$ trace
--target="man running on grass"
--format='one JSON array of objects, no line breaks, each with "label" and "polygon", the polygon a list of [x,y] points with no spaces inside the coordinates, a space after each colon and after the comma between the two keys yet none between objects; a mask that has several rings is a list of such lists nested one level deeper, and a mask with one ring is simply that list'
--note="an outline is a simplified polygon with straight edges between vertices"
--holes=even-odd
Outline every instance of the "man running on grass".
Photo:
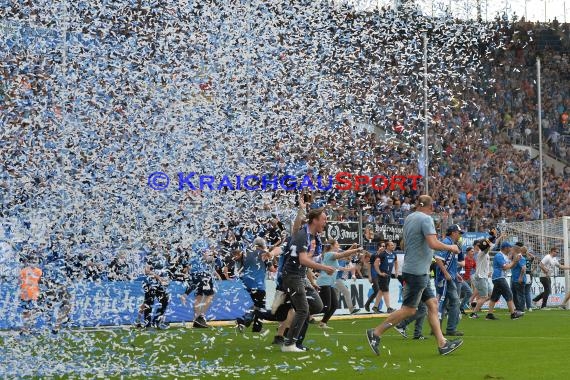
[{"label": "man running on grass", "polygon": [[433,290],[430,285],[429,271],[433,255],[433,250],[459,252],[459,247],[455,245],[448,245],[438,241],[433,220],[430,216],[433,212],[432,198],[428,195],[421,195],[418,200],[418,206],[415,212],[406,217],[403,230],[405,259],[402,271],[404,283],[402,308],[388,315],[385,321],[374,329],[368,329],[366,333],[368,341],[375,354],[379,355],[381,337],[384,332],[401,321],[415,314],[418,306],[421,301],[425,302],[428,309],[428,319],[433,332],[437,340],[439,354],[447,355],[461,346],[463,340],[446,340],[442,333],[438,317],[438,304]]}]

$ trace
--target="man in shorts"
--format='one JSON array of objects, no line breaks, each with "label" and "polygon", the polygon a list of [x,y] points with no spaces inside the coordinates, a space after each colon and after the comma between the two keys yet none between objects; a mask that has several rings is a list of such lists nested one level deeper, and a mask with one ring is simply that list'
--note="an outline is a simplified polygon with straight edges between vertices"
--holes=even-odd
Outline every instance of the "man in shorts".
[{"label": "man in shorts", "polygon": [[195,290],[194,315],[193,328],[210,328],[206,321],[206,314],[213,300],[215,292],[214,288],[213,277],[214,268],[213,267],[215,259],[212,251],[208,243],[204,240],[199,240],[192,245],[192,253],[189,259],[188,266],[190,270],[190,277],[185,294],[181,296],[181,302],[185,305],[187,296]]},{"label": "man in shorts", "polygon": [[[478,296],[476,300],[476,305],[471,313],[470,312],[469,318],[474,319],[479,318],[478,312],[479,312],[484,304],[490,299],[491,289],[489,282],[490,268],[490,261],[489,252],[491,249],[492,244],[487,239],[483,245],[480,241],[476,240],[473,247],[476,266],[475,273],[472,278],[475,289],[477,290]],[[481,250],[481,246],[486,249]]]},{"label": "man in shorts", "polygon": [[433,256],[433,250],[460,252],[459,246],[444,244],[438,240],[432,215],[433,211],[433,201],[429,195],[423,195],[418,198],[417,210],[407,217],[404,223],[403,233],[404,237],[403,241],[405,256],[405,260],[402,270],[404,283],[402,307],[388,316],[384,322],[373,329],[367,329],[366,334],[370,346],[376,355],[381,354],[379,349],[381,337],[384,332],[405,319],[414,315],[420,302],[425,302],[428,309],[428,319],[433,332],[437,340],[438,350],[441,355],[446,355],[454,351],[462,345],[463,340],[446,340],[442,333],[438,316],[438,305],[434,291],[430,285],[429,271]]},{"label": "man in shorts", "polygon": [[513,245],[508,242],[502,242],[500,248],[500,252],[495,255],[493,262],[493,270],[492,275],[493,289],[491,294],[488,313],[485,319],[490,320],[494,320],[499,319],[494,316],[494,306],[499,300],[501,296],[505,299],[510,313],[513,320],[522,317],[524,313],[515,309],[512,291],[506,279],[506,270],[513,268],[518,262],[523,255],[518,254],[510,261],[509,256]]}]

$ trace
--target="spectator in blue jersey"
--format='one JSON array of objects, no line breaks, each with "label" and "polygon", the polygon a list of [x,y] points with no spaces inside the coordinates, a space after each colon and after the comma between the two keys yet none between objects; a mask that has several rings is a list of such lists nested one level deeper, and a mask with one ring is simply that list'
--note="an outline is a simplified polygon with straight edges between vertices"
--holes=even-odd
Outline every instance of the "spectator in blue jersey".
[{"label": "spectator in blue jersey", "polygon": [[268,221],[268,226],[266,235],[266,239],[268,246],[270,249],[274,247],[279,246],[282,242],[282,234],[284,230],[284,226],[275,215]]},{"label": "spectator in blue jersey", "polygon": [[230,275],[229,270],[230,268],[226,260],[222,254],[217,254],[214,258],[214,269],[217,274],[217,277],[221,279],[222,280],[226,280],[230,279]]},{"label": "spectator in blue jersey", "polygon": [[69,321],[69,317],[71,310],[71,294],[68,289],[69,280],[66,274],[67,272],[66,264],[63,258],[63,254],[55,253],[48,256],[47,261],[44,267],[41,281],[44,288],[44,294],[47,312],[49,312],[48,321],[52,321],[53,317],[56,317],[52,327],[52,333],[57,334],[62,326],[66,325]]},{"label": "spectator in blue jersey", "polygon": [[322,270],[331,275],[335,272],[335,268],[316,263],[311,258],[322,249],[318,235],[323,232],[327,219],[324,209],[313,209],[306,214],[308,222],[299,230],[294,232],[282,255],[285,256],[282,273],[282,287],[289,297],[295,310],[295,314],[282,348],[282,352],[305,352],[307,348],[297,343],[305,337],[308,327],[309,315],[321,312],[323,305],[320,296],[308,281],[307,276],[307,268]]},{"label": "spectator in blue jersey", "polygon": [[[369,259],[370,267],[368,275],[369,282],[372,284],[372,292],[366,302],[364,306],[365,309],[368,313],[370,310],[370,305],[375,299],[379,291],[379,279],[380,281],[379,272],[380,272],[379,265],[380,261],[379,256],[384,253],[386,247],[386,243],[380,243],[375,253],[371,254]],[[373,311],[378,313],[378,308],[374,304]]]},{"label": "spectator in blue jersey", "polygon": [[[316,282],[319,288],[319,294],[323,303],[323,317],[319,324],[320,328],[330,328],[327,324],[331,317],[337,309],[339,297],[336,287],[336,272],[330,275],[326,271],[321,271]],[[324,246],[324,250],[322,264],[336,268],[340,268],[339,259],[347,258],[354,254],[363,252],[355,243],[348,250],[340,251],[340,246],[337,241],[333,239],[329,239]]]},{"label": "spectator in blue jersey", "polygon": [[509,258],[510,251],[513,246],[508,242],[502,242],[500,248],[500,252],[495,255],[493,262],[493,270],[492,275],[493,289],[491,294],[488,312],[486,319],[489,320],[494,320],[499,319],[494,316],[494,307],[502,295],[507,303],[509,311],[511,315],[511,319],[518,319],[525,314],[515,309],[511,290],[506,279],[506,271],[513,268],[515,266],[522,256],[518,254],[514,256],[512,262]]},{"label": "spectator in blue jersey", "polygon": [[[391,308],[389,287],[392,274],[398,272],[398,266],[397,257],[394,251],[397,245],[393,242],[389,240],[386,244],[386,250],[380,254],[374,263],[374,269],[378,274],[378,293],[376,297],[376,302],[379,306],[382,297],[386,306],[386,313],[391,313],[395,309]],[[381,307],[375,305],[377,313]]]},{"label": "spectator in blue jersey", "polygon": [[273,319],[270,312],[265,309],[266,303],[266,294],[265,281],[267,269],[272,266],[273,254],[268,251],[265,239],[258,237],[253,240],[253,249],[248,249],[242,257],[243,269],[243,273],[241,279],[252,299],[254,308],[242,317],[236,320],[239,330],[242,331],[253,322],[252,332],[261,332],[263,325],[260,319]]},{"label": "spectator in blue jersey", "polygon": [[521,253],[526,261],[525,275],[524,290],[524,300],[523,307],[522,311],[528,310],[531,311],[533,307],[532,302],[531,288],[532,284],[532,273],[533,265],[536,259],[534,255],[528,251],[528,248],[524,246],[521,242],[516,243],[520,248]]},{"label": "spectator in blue jersey", "polygon": [[[279,325],[277,329],[277,333],[274,337],[272,344],[282,345],[284,342],[284,336],[287,332],[290,326],[294,316],[294,311],[291,302],[286,293],[281,290],[280,275],[276,280],[277,286],[271,310],[258,313],[260,319],[265,319],[273,321],[278,321]],[[247,324],[252,322],[254,317],[253,313],[247,313],[242,318],[238,318],[237,323],[238,331],[243,331],[245,327],[250,326]],[[281,256],[282,248],[281,246],[276,246],[270,251],[268,261],[272,262],[271,256],[274,258],[279,258],[279,262],[282,266]],[[240,250],[235,258],[235,259],[241,263],[242,261],[243,255]],[[290,238],[287,238],[285,245],[287,245]]]},{"label": "spectator in blue jersey", "polygon": [[191,251],[186,271],[190,272],[188,283],[184,294],[180,296],[182,304],[186,305],[186,298],[191,292],[195,291],[194,310],[194,315],[193,328],[208,328],[209,326],[206,321],[206,314],[212,302],[215,293],[213,279],[213,274],[214,256],[208,243],[202,239],[192,244]]},{"label": "spectator in blue jersey", "polygon": [[[165,313],[170,300],[170,296],[167,289],[170,281],[169,270],[170,265],[167,253],[163,247],[155,246],[147,257],[144,270],[145,278],[143,283],[144,297],[144,302],[139,310],[139,319],[136,323],[137,327],[142,327],[144,328],[153,327],[161,329],[165,329],[169,327],[165,322]],[[151,316],[155,300],[158,300],[160,305],[153,317]]]},{"label": "spectator in blue jersey", "polygon": [[[456,330],[460,319],[460,304],[459,293],[457,283],[458,275],[458,262],[464,261],[463,252],[456,253],[449,250],[447,251],[438,251],[434,254],[437,264],[435,281],[436,285],[436,291],[440,298],[439,303],[439,317],[442,322],[446,311],[448,316],[445,336],[462,336],[463,332]],[[459,225],[454,224],[449,226],[446,232],[446,236],[442,241],[443,244],[460,246],[459,242],[463,231]]]},{"label": "spectator in blue jersey", "polygon": [[516,245],[512,248],[513,256],[514,257],[521,255],[520,259],[516,263],[511,269],[511,290],[513,295],[513,299],[515,310],[521,311],[521,312],[525,310],[525,291],[526,265],[526,258],[522,254],[522,247]]}]

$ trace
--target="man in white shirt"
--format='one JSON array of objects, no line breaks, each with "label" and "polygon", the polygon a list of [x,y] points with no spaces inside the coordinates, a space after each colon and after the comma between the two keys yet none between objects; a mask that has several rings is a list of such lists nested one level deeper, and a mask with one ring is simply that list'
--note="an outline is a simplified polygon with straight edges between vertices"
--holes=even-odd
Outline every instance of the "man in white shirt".
[{"label": "man in white shirt", "polygon": [[539,300],[542,299],[541,309],[546,307],[549,295],[551,294],[551,277],[554,273],[554,267],[558,267],[559,269],[566,270],[570,269],[570,266],[566,265],[561,265],[556,257],[559,251],[557,247],[551,247],[549,252],[541,261],[539,265],[541,272],[540,281],[544,288],[542,293],[541,293],[533,299],[533,302],[538,303]]},{"label": "man in white shirt", "polygon": [[469,317],[472,318],[479,318],[478,313],[486,302],[489,301],[492,288],[489,283],[490,271],[490,260],[489,253],[494,245],[487,239],[482,240],[476,240],[473,245],[475,261],[476,261],[476,269],[475,273],[472,277],[473,283],[478,292],[477,303],[473,311]]}]

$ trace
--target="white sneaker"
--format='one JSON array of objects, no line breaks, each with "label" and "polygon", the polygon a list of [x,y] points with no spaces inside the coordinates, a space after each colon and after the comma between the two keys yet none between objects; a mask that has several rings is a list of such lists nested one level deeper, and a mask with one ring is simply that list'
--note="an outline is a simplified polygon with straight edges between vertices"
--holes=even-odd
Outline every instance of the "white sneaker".
[{"label": "white sneaker", "polygon": [[305,352],[305,350],[299,348],[293,343],[294,344],[286,345],[282,345],[281,347],[281,351],[284,352]]},{"label": "white sneaker", "polygon": [[394,328],[402,337],[407,338],[408,338],[407,333],[405,328],[400,327],[396,325]]},{"label": "white sneaker", "polygon": [[329,326],[325,323],[322,323],[322,321],[319,325],[320,328],[325,329],[331,329],[333,328]]}]

